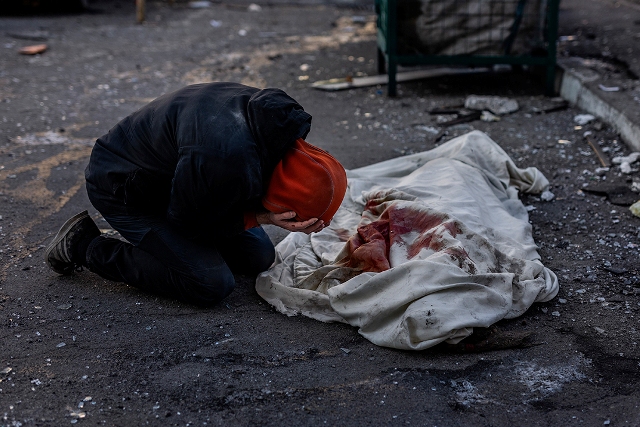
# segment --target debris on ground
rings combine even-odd
[[[316,89],[328,91],[334,91],[362,87],[381,85],[388,83],[388,75],[384,74],[358,77],[349,76],[342,78],[335,78],[327,80],[316,81],[310,86]],[[434,69],[415,70],[396,73],[396,82],[406,82],[430,78],[454,75],[487,73],[490,70],[486,68],[438,68]]]
[[[634,193],[628,186],[619,184],[600,183],[598,184],[592,184],[582,189],[584,192],[591,193],[598,195],[605,196],[608,198],[609,202],[615,205],[626,206],[632,205],[639,198],[638,194]]]
[[[473,111],[469,112],[467,111],[461,110],[456,116],[455,118],[448,120],[442,121],[444,122],[438,123],[443,127],[447,127],[463,123],[471,122],[479,119],[482,117],[482,113],[479,111]]]
[[[598,145],[588,133],[584,133],[588,143],[597,156],[603,168],[598,168],[596,171],[597,174],[599,169],[604,172],[608,171],[611,164],[604,152],[600,149]]]
[[[637,172],[637,169],[634,169],[630,166],[634,163],[640,158],[640,152],[634,152],[627,156],[617,156],[612,159],[612,163],[620,165],[620,169],[623,174],[629,174],[633,172]]]
[[[464,106],[469,109],[476,110],[488,110],[497,115],[505,115],[517,111],[519,108],[518,102],[514,99],[496,96],[483,96],[471,95],[466,98]]]
[[[491,113],[491,112],[485,110],[484,112],[483,110],[480,118],[482,121],[489,122],[495,122],[500,120],[500,117]]]
[[[599,89],[605,92],[615,92],[620,91],[620,88],[617,86],[610,86],[612,87],[601,85],[603,84],[599,84]]]
[[[552,98],[550,105],[541,108],[537,107],[532,108],[532,112],[536,114],[544,114],[561,111],[565,110],[569,108],[569,103],[562,98]]]
[[[554,193],[548,190],[546,190],[540,195],[540,199],[543,201],[552,201],[555,197]]]
[[[595,116],[594,116],[590,114],[579,114],[574,117],[574,121],[577,125],[581,125],[581,126],[585,125],[594,120],[595,120]]]
[[[37,44],[39,45],[34,45],[26,46],[20,49],[18,53],[25,55],[36,55],[42,53],[46,51],[48,47],[46,44]]]
[[[613,158],[612,161],[615,164],[629,163],[630,164],[636,162],[639,158],[640,160],[640,152],[634,152],[627,156],[618,156]]]

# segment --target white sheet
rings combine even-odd
[[[301,314],[325,322],[335,321],[348,323],[359,328],[359,333],[377,345],[403,349],[425,349],[441,342],[456,343],[471,334],[474,327],[487,327],[501,319],[518,317],[534,303],[552,299],[558,293],[558,282],[555,274],[542,265],[533,239],[526,209],[518,198],[518,191],[539,193],[549,188],[547,179],[535,168],[519,169],[497,144],[482,132],[475,131],[450,141],[432,150],[348,171],[349,185],[346,196],[330,227],[310,236],[300,233],[291,233],[276,248],[276,260],[271,269],[258,276],[256,291],[278,310],[287,315]]]

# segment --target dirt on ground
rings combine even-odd
[[[78,14],[0,17],[0,372],[0,426],[111,425],[255,425],[602,426],[640,426],[640,357],[638,321],[640,314],[640,219],[630,212],[640,180],[635,163],[627,174],[616,164],[604,169],[602,162],[632,152],[607,122],[575,119],[584,113],[557,99],[545,97],[542,77],[527,71],[438,78],[400,84],[398,98],[388,98],[383,85],[329,93],[310,88],[311,82],[338,77],[376,74],[375,15],[370,7],[358,5],[220,3],[197,9],[185,3],[147,3],[147,22],[137,25],[132,3],[106,1],[91,3],[89,11]],[[215,80],[283,88],[314,116],[309,141],[331,152],[349,169],[435,147],[474,128],[485,132],[503,147],[519,167],[537,166],[551,182],[552,200],[523,195],[543,263],[558,275],[561,291],[550,303],[536,304],[522,316],[472,336],[480,345],[485,336],[503,337],[502,348],[439,346],[419,353],[378,347],[359,335],[355,327],[281,315],[255,294],[253,277],[239,277],[234,293],[214,309],[201,309],[143,293],[125,285],[106,281],[86,270],[67,277],[56,276],[43,262],[44,248],[67,217],[87,208],[102,229],[110,228],[88,202],[83,176],[93,142],[122,118],[159,95],[189,84]],[[492,123],[478,120],[447,126],[456,115],[430,113],[437,108],[459,109],[468,95],[503,95],[519,102],[519,110]],[[38,55],[20,55],[20,47],[45,43],[48,50]],[[270,227],[269,233],[277,243],[285,235]],[[602,155],[600,159],[585,137],[586,132]],[[528,340],[508,340],[525,334]]]

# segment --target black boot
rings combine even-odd
[[[77,268],[86,264],[86,249],[91,241],[96,237],[100,236],[101,232],[85,210],[66,221],[45,251],[45,260],[52,270],[59,274],[67,275],[72,273]]]

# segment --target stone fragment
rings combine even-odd
[[[485,96],[469,95],[465,101],[465,108],[475,110],[488,110],[494,114],[499,115],[505,115],[517,111],[519,108],[517,101],[509,98],[494,96]]]

